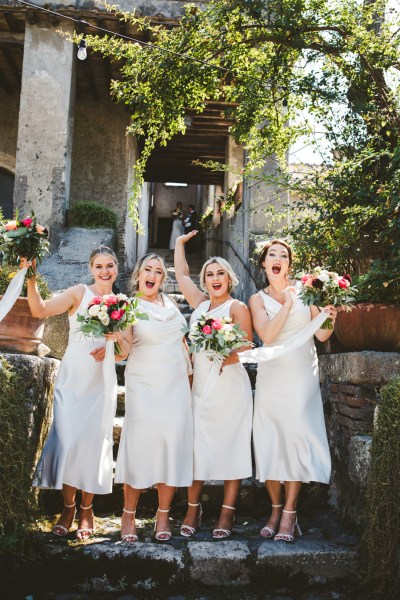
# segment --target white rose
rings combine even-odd
[[[232,331],[233,329],[233,325],[231,324],[224,324],[222,328],[222,331],[225,332]]]
[[[108,315],[103,315],[105,316],[101,318],[101,320],[102,324],[106,326],[110,323],[110,317],[109,319]]]
[[[117,297],[119,301],[124,301],[128,300],[128,297],[124,294],[121,293],[117,294]]]
[[[325,283],[329,281],[330,279],[329,273],[325,270],[322,270],[320,274],[319,273],[318,278],[321,282]]]
[[[92,305],[89,309],[88,311],[90,316],[91,316],[95,317],[99,315],[100,309],[99,305]]]
[[[108,307],[106,305],[102,305],[100,309],[101,312],[106,313],[108,311]]]

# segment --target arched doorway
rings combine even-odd
[[[15,178],[14,174],[7,170],[0,167],[0,207],[4,217],[7,218],[12,218],[13,214],[13,200],[14,182]]]

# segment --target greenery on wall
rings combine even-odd
[[[97,202],[91,201],[80,201],[73,205],[69,212],[69,216],[70,224],[76,227],[80,227],[92,229],[97,228],[110,228],[117,232],[118,221],[116,213],[111,209]]]
[[[369,590],[373,590],[377,598],[398,598],[398,591],[400,587],[400,471],[400,377],[398,377],[382,388],[381,393],[382,399],[373,433],[370,470],[366,500],[366,506],[362,544],[362,557],[363,577]]]
[[[35,508],[34,497],[31,485],[32,451],[29,435],[30,427],[30,412],[26,397],[23,392],[24,388],[14,368],[0,355],[0,420],[1,424],[0,451],[0,556],[8,560],[21,551],[24,545],[29,527],[33,522],[33,517]]]
[[[17,267],[8,265],[0,266],[0,295],[4,294],[10,282],[17,272]],[[47,299],[51,297],[51,291],[44,277],[38,273],[37,276],[37,282],[38,288],[43,299]],[[25,280],[20,296],[25,298],[27,295],[27,285]]]

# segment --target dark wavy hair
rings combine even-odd
[[[283,246],[287,249],[289,256],[289,268],[292,264],[293,260],[293,253],[290,245],[285,240],[279,239],[274,239],[267,242],[261,251],[258,259],[258,263],[259,267],[263,269],[263,264],[262,264],[265,260],[268,251],[271,246],[275,244],[279,244]],[[269,285],[269,281],[266,275],[266,281],[264,287]]]

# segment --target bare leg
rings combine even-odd
[[[195,530],[197,529],[199,520],[199,516],[201,512],[200,506],[192,506],[188,505],[187,513],[182,523],[181,529],[186,525]],[[202,489],[203,487],[204,481],[194,481],[191,487],[188,488],[188,502],[192,505],[198,505],[200,502]],[[190,534],[189,530],[184,529],[185,532]]]
[[[221,510],[219,518],[217,522],[215,530],[223,529],[229,531],[233,530],[232,529],[235,513],[235,511],[227,507],[235,507],[241,483],[241,480],[226,480],[224,483],[224,495],[223,506]],[[214,534],[213,531],[213,537],[218,538],[228,537],[223,532]]]
[[[285,491],[285,500],[284,511],[296,511],[298,498],[302,487],[302,482],[298,481],[288,481],[284,483]],[[296,520],[297,516],[295,512],[283,512],[282,515],[278,535],[294,535]]]
[[[87,539],[92,535],[93,531],[93,512],[92,505],[94,494],[86,492],[82,490],[82,497],[79,518],[78,528],[76,536],[78,540],[83,541]]]
[[[159,507],[156,516],[156,532],[160,541],[168,541],[171,536],[171,529],[169,523],[169,512],[161,512],[169,510],[176,491],[176,487],[168,486],[163,483],[157,483]],[[165,532],[165,534],[159,533],[157,532]]]
[[[135,521],[135,517],[136,507],[141,494],[142,490],[134,488],[124,483],[124,510],[121,519],[121,536],[127,543],[137,541],[137,537]]]
[[[52,530],[56,535],[63,536],[67,535],[68,531],[70,528],[73,522],[76,510],[75,498],[77,489],[75,488],[64,484],[63,487],[62,493],[64,504],[63,510],[57,522],[54,526]]]
[[[267,539],[274,536],[278,529],[279,523],[281,518],[283,505],[282,502],[282,485],[280,481],[272,480],[268,480],[264,483],[272,504],[271,516],[265,526],[260,532],[261,536]]]

